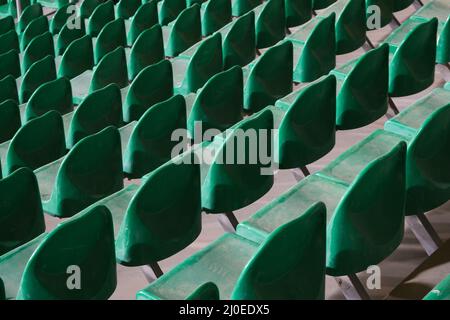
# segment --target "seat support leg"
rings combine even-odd
[[[394,14],[393,16],[393,20],[398,27],[399,25],[400,27],[401,23],[395,16]]]
[[[144,274],[144,275],[149,283],[154,281],[158,278],[163,275],[163,273],[158,263],[156,262],[150,263],[152,264],[142,266],[141,269]]]
[[[390,96],[388,99],[389,106],[392,110],[394,113],[395,114],[399,114],[399,111],[396,105]]]
[[[374,49],[376,47],[374,45],[367,35],[366,36],[366,40],[367,44],[372,48],[370,49]]]
[[[422,213],[417,215],[406,216],[406,220],[411,230],[428,255],[430,255],[435,251],[442,245],[442,241],[437,233],[429,221],[423,213]]]
[[[359,279],[356,274],[349,274],[347,277],[348,281],[343,277],[337,277],[335,278],[346,299],[349,300],[370,300],[370,297]]]
[[[304,177],[306,177],[311,174],[306,166],[302,166],[298,168],[291,169],[291,171],[294,177],[297,182],[301,180]],[[300,176],[300,171],[303,174],[301,175]]]
[[[236,230],[237,226],[239,223],[237,219],[232,211],[221,214],[219,214],[218,217],[219,222],[224,230],[227,232],[234,233]]]
[[[416,0],[414,3],[414,5],[415,9],[419,9],[423,6],[425,5],[423,4],[422,0]]]

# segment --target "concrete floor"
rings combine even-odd
[[[409,229],[406,226],[404,239],[396,251],[387,259],[380,264],[381,274],[381,289],[369,290],[369,295],[374,299],[382,299],[417,266],[425,259],[427,255]],[[197,240],[175,256],[160,262],[163,271],[167,271],[197,251],[203,248],[224,233],[215,216],[203,214],[203,229]],[[337,132],[336,145],[330,153],[308,167],[312,174],[321,169],[349,147],[361,140],[375,130],[383,127],[383,123],[388,119],[384,117],[370,125],[359,129]],[[136,292],[146,286],[147,282],[140,268],[136,267],[132,268],[118,265],[118,284],[115,292],[111,299],[135,299]],[[278,172],[275,178],[275,182],[270,192],[250,206],[235,212],[239,221],[246,219],[260,208],[280,195],[296,183],[292,175],[288,170]],[[443,240],[450,239],[450,202],[441,207],[426,214]],[[401,111],[409,105],[435,88],[441,86],[445,81],[449,81],[440,71],[437,67],[435,82],[432,87],[416,95],[400,98],[394,100]],[[326,299],[344,299],[334,279],[327,276],[326,289]],[[371,40],[376,43],[385,38],[392,30],[388,26],[380,30],[368,32]],[[360,49],[349,54],[339,56],[337,60],[338,65],[363,54],[364,50]],[[402,22],[414,12],[414,8],[410,7],[396,14],[397,18]],[[51,230],[61,220],[46,216],[47,229]],[[363,272],[358,275],[363,282],[369,275]]]

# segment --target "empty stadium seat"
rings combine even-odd
[[[321,76],[328,74],[334,68],[336,64],[335,33],[335,14],[331,13],[327,18],[318,17],[303,25],[293,34],[287,37],[293,44],[293,50],[294,70],[293,79],[297,82],[310,82],[315,80]]]
[[[255,16],[256,48],[264,48],[275,45],[276,43],[284,38],[286,31],[286,22],[284,8],[284,0],[268,0],[253,10],[255,14]]]
[[[141,0],[122,0],[118,1],[115,8],[116,10],[116,17],[119,18],[128,19],[134,15],[141,5]]]
[[[0,250],[0,256],[29,241],[43,233],[45,230],[45,225],[43,212],[37,182],[33,172],[29,169],[23,168],[14,172],[0,181],[0,191],[7,201],[2,201],[0,208],[1,225]]]
[[[291,0],[285,0],[284,3],[285,10],[286,26],[287,28],[293,27],[304,24],[306,22],[311,19],[312,15],[312,1],[308,0],[295,1]]]
[[[175,20],[184,9],[186,9],[186,1],[184,0],[161,0],[163,1],[158,1],[157,6],[158,4],[158,17],[160,25],[164,26]]]
[[[20,60],[18,51],[14,49],[12,49],[7,52],[2,54],[0,54],[0,78],[3,78],[7,76],[12,76],[13,78],[17,78],[20,77],[21,73],[20,66]]]
[[[7,16],[3,18],[0,18],[0,35],[1,35],[12,30],[16,31],[15,30],[15,26],[14,19],[12,16]]]
[[[41,17],[35,19],[31,21],[23,32],[20,36],[20,45],[21,51],[24,51],[31,41],[37,36],[49,31],[49,26],[47,17],[43,16],[39,16]]]
[[[209,0],[201,5],[201,12],[202,34],[203,36],[207,36],[213,33],[221,28],[231,21],[231,2],[228,0]]]
[[[46,32],[38,36],[37,36],[32,40],[30,42],[23,52],[22,55],[21,68],[22,66],[22,74],[25,74],[33,63],[49,55],[54,57],[54,46],[53,37],[50,32]]]
[[[0,102],[0,144],[11,139],[20,127],[21,125],[20,113],[18,105],[16,101],[11,99]]]
[[[102,3],[97,6],[92,13],[88,19],[86,25],[86,33],[93,37],[96,37],[107,23],[112,21],[115,19],[114,4],[113,0],[109,0]]]
[[[50,20],[49,29],[49,30],[53,35],[57,35],[72,16],[72,15],[76,13],[72,8],[72,4],[68,3],[59,8]]]
[[[125,26],[127,34],[127,42],[129,46],[132,46],[137,39],[141,33],[157,24],[158,24],[158,20],[157,1],[151,1],[141,5],[137,10],[135,14],[129,19],[125,21]]]
[[[16,81],[14,77],[10,75],[7,76],[3,78],[0,77],[0,103],[10,99],[16,102],[17,104],[19,101],[18,94]]]
[[[89,35],[85,35],[80,38],[73,40],[67,47],[62,55],[55,58],[55,62],[57,70],[58,77],[65,77],[69,79],[72,79],[78,76],[84,72],[93,68],[94,66],[94,58],[92,40]]]
[[[11,30],[9,31],[4,33],[0,35],[0,54],[6,53],[7,52],[13,49],[17,51],[20,51],[19,40],[17,34],[15,30]]]
[[[103,57],[108,53],[114,50],[119,46],[126,47],[127,43],[126,38],[125,27],[123,19],[119,18],[115,20],[107,23],[100,32],[95,40],[94,51],[94,61],[97,65]]]
[[[37,3],[26,7],[21,14],[17,23],[17,27],[16,27],[19,34],[23,33],[29,24],[35,19],[43,16],[42,6],[38,3]]]
[[[33,63],[25,74],[21,78],[17,79],[17,82],[20,83],[20,89],[19,93],[20,103],[26,103],[37,88],[41,85],[52,80],[56,79],[56,70],[53,56],[48,55],[44,58]]]
[[[225,299],[249,299],[253,300],[266,299],[324,299],[325,269],[325,255],[326,243],[325,239],[326,209],[322,202],[312,207],[300,217],[278,228],[260,245],[235,234],[227,233],[203,249],[194,254],[179,265],[137,293],[137,299],[186,299],[198,286],[207,282],[212,282],[217,285],[220,298]],[[289,255],[290,259],[285,258]]]
[[[79,14],[81,18],[85,19],[90,17],[98,6],[104,2],[101,0],[85,0],[81,2],[79,8]]]
[[[233,0],[231,1],[232,5],[232,15],[235,16],[241,16],[247,13],[255,8],[261,4],[263,2],[260,0]]]
[[[72,28],[66,23],[62,28],[60,32],[56,35],[55,46],[55,51],[56,55],[62,55],[70,44],[74,41],[86,35],[85,25],[82,19],[80,23],[80,28]]]
[[[69,217],[99,200],[123,188],[122,159],[120,137],[118,130],[111,126],[97,133],[80,140],[65,157],[59,159],[35,171],[38,180],[44,211],[48,214],[59,217]]]

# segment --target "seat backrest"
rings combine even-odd
[[[20,46],[22,51],[25,50],[28,45],[35,37],[48,31],[49,27],[48,20],[46,16],[39,16],[41,17],[35,19],[29,23],[27,27],[21,35],[20,38]]]
[[[119,18],[128,19],[133,16],[141,5],[141,0],[121,0],[117,2],[116,9],[116,16]]]
[[[200,164],[192,163],[188,164],[168,162],[152,172],[141,186],[131,201],[128,207],[116,240],[116,250],[117,260],[122,264],[130,266],[144,265],[164,259],[182,250],[194,241],[201,232],[201,203],[200,180]]]
[[[62,55],[70,44],[77,39],[81,38],[82,37],[86,34],[84,20],[80,20],[80,28],[70,28],[67,23],[63,26],[56,39],[55,47],[55,51],[57,55]]]
[[[82,19],[86,19],[90,17],[93,13],[96,8],[104,2],[101,0],[85,0],[81,2],[79,8],[79,15]]]
[[[41,85],[33,94],[30,98],[27,104],[24,117],[25,121],[28,121],[49,111],[54,110],[58,112],[62,115],[72,111],[73,110],[71,82],[66,78],[58,78],[58,79],[47,82]]]
[[[117,275],[115,259],[113,225],[110,211],[105,206],[97,206],[85,213],[59,224],[55,229],[51,231],[38,247],[26,265],[21,281],[17,299],[43,300],[66,299],[106,299],[111,296],[117,286]]]
[[[335,134],[336,128],[335,124],[336,104],[336,80],[333,75],[329,75],[314,82],[310,85],[302,90],[285,114],[279,126],[278,135],[278,153],[276,153],[276,160],[280,168],[284,169],[289,168],[297,168],[310,164],[329,152],[335,146]]]
[[[273,127],[273,116],[271,111],[266,109],[239,122],[236,126],[229,129],[225,137],[219,136],[214,137],[213,143],[224,141],[218,147],[212,160],[204,159],[212,164],[205,176],[202,187],[202,205],[209,212],[227,212],[242,208],[254,202],[266,193],[273,186],[273,176],[270,170],[272,142],[271,131]],[[263,172],[264,168],[268,172]]]
[[[365,0],[343,0],[347,2],[344,8],[336,18],[336,54],[342,54],[351,52],[362,46],[366,40],[366,32],[367,28],[366,19]]]
[[[387,153],[369,163],[358,175],[345,194],[336,209],[328,224],[327,233],[327,274],[334,276],[346,275],[366,270],[368,266],[375,265],[382,261],[396,249],[403,238],[404,226],[406,174],[405,170],[406,142],[400,142]]]
[[[201,28],[200,7],[198,4],[194,4],[194,5],[185,9],[181,12],[173,23],[172,27],[166,46],[165,50],[166,56],[174,57],[187,49],[197,42],[201,40]]]
[[[58,9],[51,19],[49,25],[50,31],[53,35],[57,35],[72,16],[72,15],[76,13],[76,9],[69,3]]]
[[[96,64],[108,53],[120,46],[125,47],[127,46],[125,26],[123,18],[118,18],[118,19],[108,22],[102,29],[98,35],[97,40],[95,44],[94,51],[94,60]]]
[[[54,49],[53,36],[49,31],[35,37],[29,44],[23,52],[22,61],[22,72],[24,75],[29,68],[33,63],[49,55],[54,56]]]
[[[298,61],[294,61],[295,65],[296,80],[303,82],[310,82],[315,80],[324,75],[328,74],[336,65],[335,31],[335,14],[331,13],[329,16],[320,20],[311,32],[305,43]]]
[[[173,95],[173,81],[172,64],[167,60],[162,60],[162,61],[144,68],[136,77],[130,86],[123,107],[123,118],[125,122],[130,122],[139,119],[150,106],[167,99]]]
[[[0,54],[6,53],[7,52],[13,49],[20,51],[19,41],[18,38],[17,34],[15,30],[11,30],[9,31],[4,33],[0,35]]]
[[[265,52],[257,61],[250,71],[244,90],[244,109],[251,112],[256,112],[267,106],[272,104],[278,99],[286,95],[292,91],[293,87],[293,47],[291,41],[285,41],[272,47]]]
[[[308,0],[295,1],[293,0],[287,0],[283,3],[285,4],[285,9],[286,27],[292,27],[300,25],[306,22],[311,19],[312,15],[312,1]]]
[[[113,0],[108,0],[96,6],[96,7],[89,18],[86,28],[86,33],[93,37],[96,37],[107,23],[115,19],[114,4]]]
[[[45,224],[43,211],[37,181],[33,172],[27,168],[21,168],[12,173],[0,181],[0,191],[4,199],[0,204],[0,256],[36,237],[45,231]]]
[[[103,88],[109,84],[113,83],[117,84],[121,88],[122,88],[128,85],[128,76],[126,59],[124,47],[121,46],[106,54],[100,61],[94,71],[93,74],[89,90],[90,93],[96,90]]]
[[[198,47],[196,51],[190,59],[183,82],[181,86],[187,92],[195,92],[200,88],[215,74],[223,70],[222,47],[221,33],[215,33],[215,34],[204,40],[202,42]]]
[[[124,155],[124,172],[131,177],[140,177],[160,166],[171,159],[173,149],[178,143],[178,141],[172,141],[172,134],[177,130],[186,129],[186,107],[184,98],[180,95],[176,95],[164,101],[151,106],[142,116],[137,123],[130,137],[127,149]]]
[[[401,96],[410,95],[423,90],[429,86],[434,82],[436,51],[436,37],[438,20],[434,18],[417,25],[413,30],[411,30],[407,35],[396,51],[390,63],[389,76],[389,92],[391,96]],[[412,67],[415,73],[410,76]]]
[[[256,18],[255,33],[256,31],[256,48],[264,48],[275,45],[278,42],[284,38],[286,31],[286,24],[284,6],[284,0],[269,0],[262,4],[263,7],[260,13]]]
[[[384,44],[371,50],[358,59],[351,71],[346,77],[338,94],[336,117],[336,123],[339,129],[352,129],[361,127],[369,124],[386,114],[388,106],[389,57],[389,46]]]
[[[393,6],[394,12],[396,12],[404,9],[411,5],[415,0],[394,0],[393,3],[394,3]]]
[[[16,31],[15,30],[15,27],[14,18],[10,15],[7,16],[0,19],[0,35],[4,35],[3,34],[12,30]]]
[[[225,0],[211,0],[206,3],[204,9],[202,19],[202,35],[207,36],[218,30],[232,20],[231,11],[231,1]]]
[[[49,55],[46,57],[41,59],[32,64],[28,70],[23,77],[19,94],[21,104],[22,103],[26,103],[31,96],[38,87],[45,83],[56,79],[56,72],[54,58]]]
[[[10,99],[0,102],[0,143],[10,140],[21,126],[21,123],[19,107],[15,100]]]
[[[416,214],[425,212],[433,209],[446,202],[450,196],[450,171],[447,165],[450,158],[450,141],[449,137],[450,125],[450,102],[448,104],[432,113],[422,125],[417,134],[409,145],[407,155],[407,191],[406,214]]]
[[[130,61],[128,61],[129,78],[132,80],[138,75],[141,70],[148,66],[158,62],[165,58],[163,37],[161,27],[158,23],[149,29],[143,31],[135,40],[130,52]],[[153,1],[147,4],[155,3]]]
[[[80,140],[85,137],[95,133],[111,125],[118,127],[122,124],[122,107],[120,90],[118,86],[114,84],[110,84],[103,88],[93,92],[86,97],[79,105],[73,114],[69,129],[67,135],[67,147],[70,149]]]
[[[238,66],[234,66],[228,70],[218,73],[211,78],[198,93],[193,104],[188,117],[187,127],[191,139],[195,139],[195,122],[202,122],[202,130],[200,140],[203,135],[204,131],[213,128],[222,131],[233,125],[242,119],[243,99],[243,78],[242,69]]]
[[[122,160],[120,136],[117,128],[110,126],[95,134],[89,136],[82,139],[72,148],[64,159],[58,172],[50,201],[53,206],[56,216],[63,217],[69,217],[101,199],[123,188]]]
[[[291,300],[306,299],[318,299],[323,300],[325,296],[325,273],[326,251],[326,206],[320,201],[314,205],[299,217],[281,226],[271,233],[245,267],[236,283],[231,299],[249,299],[253,300],[270,299],[287,299]]]
[[[159,3],[161,3],[159,10],[159,22],[162,26],[166,25],[177,18],[182,11],[186,8],[186,1],[184,0],[163,0]]]
[[[255,23],[255,15],[253,11],[251,11],[235,20],[229,32],[223,39],[223,64],[224,70],[236,65],[243,67],[255,59],[256,53]]]
[[[39,17],[43,16],[43,12],[41,4],[37,3],[35,3],[25,8],[22,12],[19,18],[17,25],[17,29],[19,34],[21,34],[26,28],[30,23],[33,20]]]
[[[219,290],[217,286],[217,285],[212,282],[208,282],[200,286],[185,299],[188,300],[219,300],[220,296],[219,295]]]
[[[441,30],[440,29],[440,33],[437,45],[436,62],[440,64],[443,64],[450,63],[450,15],[449,15]]]
[[[49,111],[43,115],[29,121],[19,129],[12,139],[6,155],[6,162],[4,170],[9,174],[19,168],[26,167],[33,170],[58,159],[66,153],[65,139],[63,123],[61,115],[55,111]]]
[[[88,34],[82,37],[73,41],[67,48],[62,56],[58,71],[58,77],[66,77],[71,79],[79,75],[85,71],[94,68],[94,61],[92,41],[91,37]]]
[[[137,10],[131,21],[129,30],[127,36],[128,44],[133,45],[136,40],[143,31],[152,27],[159,23],[158,18],[157,1],[151,1],[141,5]]]
[[[17,86],[15,78],[11,75],[9,75],[5,77],[0,77],[0,103],[10,99],[18,103],[19,99],[18,100],[18,95]]]
[[[16,49],[12,49],[7,52],[0,55],[0,78],[3,78],[10,75],[16,78],[20,77],[21,73],[20,66],[20,62],[19,53]]]
[[[235,16],[242,16],[247,13],[251,11],[262,3],[262,1],[260,0],[234,0],[232,4],[232,15]]]

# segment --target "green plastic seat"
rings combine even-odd
[[[0,102],[0,143],[10,140],[21,126],[20,112],[18,105],[16,101],[11,99]]]
[[[33,63],[49,55],[54,57],[54,48],[53,37],[50,32],[46,32],[34,38],[29,44],[23,52],[22,57],[22,74],[25,74],[26,72]]]
[[[293,88],[293,49],[292,42],[288,41],[282,43],[272,47],[262,54],[251,66],[244,69],[244,98],[244,109],[248,112],[256,112],[269,105],[274,104],[276,100],[283,97],[291,92]]]
[[[129,46],[133,45],[141,33],[157,24],[158,24],[158,18],[157,1],[150,1],[150,2],[142,4],[131,19],[125,21],[125,26],[127,30],[127,42]]]
[[[169,57],[174,57],[187,49],[196,43],[201,40],[201,30],[200,7],[198,4],[194,4],[194,5],[183,10],[176,19],[167,26],[163,26],[162,30],[165,48],[165,55]]]
[[[366,42],[366,21],[365,0],[342,0],[337,2],[320,12],[320,16],[325,17],[334,12],[336,15],[336,23],[335,27],[336,37],[336,54],[343,54],[351,52],[361,47]]]
[[[48,234],[44,233],[15,249],[1,256],[0,257],[0,277],[3,280],[5,289],[5,295],[6,299],[15,299],[20,286],[22,275],[26,265],[32,255],[38,246]]]
[[[1,222],[0,227],[0,256],[22,245],[43,233],[45,230],[45,222],[36,178],[31,170],[23,168],[14,172],[0,181],[0,190],[3,197],[8,200],[1,202],[0,211],[0,218]]]
[[[140,119],[147,109],[155,104],[163,101],[169,98],[173,95],[173,83],[172,66],[169,60],[163,60],[158,63],[145,67],[136,77],[129,87],[123,104],[123,118],[125,122],[129,122]]]
[[[70,3],[70,0],[37,0],[37,2],[41,4],[44,7],[56,9],[58,9]]]
[[[209,144],[202,148],[204,154],[210,154],[214,157],[207,161],[203,161],[202,170],[202,206],[207,213],[221,213],[228,212],[242,208],[254,202],[270,190],[273,184],[273,174],[262,174],[263,170],[270,171],[270,163],[265,163],[264,159],[251,159],[253,155],[257,155],[263,152],[270,152],[271,139],[270,133],[273,128],[273,116],[271,111],[265,110],[243,120],[226,131],[225,135],[219,135]],[[253,134],[256,143],[252,143],[252,147],[244,143],[245,135],[252,136]],[[268,138],[264,140],[261,133],[266,131]],[[232,159],[227,158],[227,153],[233,155]],[[238,155],[234,150],[239,147]]]
[[[304,215],[280,227],[260,245],[235,234],[228,233],[222,236],[206,247],[190,257],[148,286],[137,293],[137,300],[150,299],[154,300],[165,299],[184,299],[190,296],[200,284],[212,282],[217,285],[220,298],[225,299],[254,300],[277,299],[324,299],[325,283],[325,259],[326,243],[325,239],[326,219],[326,209],[322,202],[307,211]]]
[[[261,4],[263,2],[260,0],[233,0],[231,1],[232,7],[232,15],[237,17],[242,16],[246,14]]]
[[[213,283],[212,282],[208,282],[200,286],[192,293],[187,297],[186,296],[186,300],[219,300],[220,296],[218,287]]]
[[[162,36],[162,30],[160,25],[156,23],[152,28],[145,30],[138,36],[131,49],[126,49],[127,57],[129,78],[131,81],[135,79],[138,74],[145,68],[150,65],[157,63],[165,58],[163,37]]]
[[[280,118],[280,123],[275,125],[278,129],[278,149],[275,155],[275,159],[280,169],[295,168],[303,167],[319,159],[330,151],[335,146],[335,135],[336,127],[335,123],[336,103],[336,78],[332,75],[328,75],[293,93],[277,101],[275,105],[276,109],[275,119]]]
[[[174,89],[175,93],[186,94],[197,91],[200,88],[214,75],[223,70],[222,45],[221,33],[215,33],[215,34],[202,41],[198,47],[192,49],[195,51],[187,56],[181,56],[172,60],[174,83]],[[187,57],[191,55],[191,58]]]
[[[337,87],[339,88],[336,107],[336,125],[339,130],[344,130],[362,127],[373,122],[386,114],[388,107],[389,50],[388,46],[385,44],[369,51],[359,58],[351,61],[331,72],[337,77]]]
[[[115,259],[113,227],[111,214],[107,208],[99,206],[81,215],[75,217],[60,224],[43,239],[25,266],[17,295],[18,300],[88,300],[107,299],[113,294],[117,284],[117,273]],[[77,270],[80,277],[79,284],[75,281],[71,282],[70,276],[76,275]]]
[[[25,30],[20,36],[20,45],[21,51],[24,51],[31,41],[37,36],[49,31],[49,26],[47,17],[43,16],[42,16],[30,22],[30,23]]]
[[[77,13],[72,8],[70,3],[67,3],[58,9],[51,19],[50,18],[49,30],[53,35],[57,35],[62,29],[66,24],[69,18],[71,18],[74,13]]]
[[[231,21],[231,2],[228,0],[209,0],[201,5],[201,12],[202,34],[203,36],[207,36],[213,33],[221,28]]]
[[[81,102],[73,113],[66,116],[70,118],[70,125],[67,131],[66,138],[66,143],[68,150],[74,147],[78,141],[111,125],[118,127],[122,126],[122,105],[120,91],[117,85],[111,84],[103,88],[92,92]]]
[[[381,28],[387,25],[392,21],[394,17],[393,14],[394,4],[395,0],[394,1],[390,0],[365,0],[366,2],[366,20],[370,22],[371,17],[378,12],[380,12],[380,16],[379,19],[380,24],[379,27]],[[376,6],[379,8],[375,8],[380,11],[374,11],[370,9],[374,8],[371,6]],[[374,30],[369,28],[368,28],[368,30]]]
[[[133,16],[141,5],[141,0],[121,0],[117,2],[116,7],[116,17],[119,18],[128,19]]]
[[[94,91],[102,88],[112,83],[116,84],[121,88],[128,86],[128,74],[126,62],[125,52],[123,47],[119,47],[114,50],[106,54],[100,61],[93,71],[92,70],[88,70],[76,77],[70,80],[72,85],[74,104],[79,104],[85,96]]]
[[[394,0],[394,12],[400,11],[405,9],[411,5],[415,0]]]
[[[15,78],[16,78],[20,77],[21,73],[20,66],[20,60],[18,51],[14,49],[12,49],[7,52],[2,54],[0,54],[0,78],[3,78],[7,76],[11,76]]]
[[[21,127],[10,141],[1,145],[2,156],[5,160],[2,170],[5,177],[19,168],[26,167],[33,170],[54,161],[63,156],[66,152],[65,140],[63,124],[61,116],[55,111],[51,111],[32,120],[31,120]]]
[[[405,23],[394,31],[384,42],[390,45],[391,57],[389,75],[389,94],[394,97],[405,96],[420,92],[428,87],[434,82],[436,54],[436,48],[437,18],[426,21],[416,21],[409,19],[410,22],[415,22],[413,26],[409,26]]]
[[[32,64],[21,80],[21,84],[19,93],[20,103],[26,103],[37,88],[41,85],[52,80],[56,79],[56,74],[54,58],[50,55]]]
[[[221,33],[223,41],[222,45],[223,59],[223,64],[224,70],[236,65],[243,67],[255,59],[256,55],[255,20],[255,16],[253,11],[251,11],[241,17],[240,17],[217,32]]]
[[[444,279],[426,295],[423,299],[424,300],[450,300],[450,272],[449,275]]]
[[[14,77],[10,75],[9,75],[5,77],[4,78],[0,77],[0,103],[2,103],[5,101],[10,99],[18,103],[19,100],[16,81]]]
[[[80,20],[80,28],[70,28],[66,23],[56,37],[55,46],[55,51],[56,55],[63,55],[68,46],[74,41],[86,35],[84,20]]]
[[[69,79],[72,79],[86,71],[94,67],[94,59],[92,41],[91,37],[88,34],[82,37],[73,41],[67,48],[63,54],[59,61],[58,73],[58,77],[65,77]]]
[[[17,34],[15,30],[11,30],[7,32],[0,35],[0,54],[6,53],[7,52],[13,49],[19,51],[20,51],[19,42]]]
[[[351,183],[341,180],[336,177],[330,178],[324,171],[309,176],[303,179],[295,186],[268,204],[237,227],[237,234],[257,242],[261,242],[265,239],[280,225],[301,216],[305,210],[318,201],[323,201],[327,208],[327,274],[333,276],[344,276],[367,270],[367,267],[379,263],[392,253],[402,240],[404,227],[405,181],[405,160],[406,146],[404,142],[400,142],[367,164]]]
[[[70,217],[90,205],[105,197],[114,193],[123,188],[122,160],[120,136],[118,130],[114,127],[110,126],[97,133],[82,139],[72,148],[66,156],[35,171],[39,186],[44,211],[51,215],[59,217]]]
[[[285,0],[284,2],[286,22],[286,27],[293,27],[301,25],[308,21],[312,18],[312,0],[303,0],[299,1],[289,0]]]
[[[284,0],[269,0],[253,10],[255,13],[255,21],[256,43],[256,48],[266,48],[274,45],[285,37],[286,29],[286,21],[284,7]]]
[[[26,7],[22,12],[17,23],[17,27],[16,27],[19,34],[23,33],[27,27],[33,20],[42,16],[43,16],[43,12],[42,7],[39,3],[36,3]]]
[[[186,129],[186,106],[184,98],[180,95],[176,95],[164,101],[153,105],[142,115],[134,128],[129,140],[124,156],[124,171],[128,177],[134,178],[141,177],[155,169],[171,159],[173,148],[179,143],[172,140],[172,135],[175,130],[179,130]]]
[[[294,65],[295,63],[293,78],[295,82],[310,82],[315,80],[322,76],[327,74],[335,67],[336,63],[335,32],[335,14],[331,13],[327,18],[318,17],[303,25],[293,34],[287,37],[293,43],[293,47]]]
[[[440,23],[445,23],[448,19],[449,14],[450,10],[450,3],[445,0],[434,0],[426,3],[423,7],[419,9],[414,13],[413,17],[422,17],[428,19],[435,17],[439,20]]]
[[[81,2],[79,8],[79,16],[84,19],[86,19],[90,17],[98,6],[105,2],[102,0],[85,0]]]
[[[112,0],[108,0],[98,5],[94,10],[90,16],[87,22],[86,29],[86,33],[93,37],[96,37],[107,23],[113,21],[115,18],[114,2]]]
[[[57,78],[59,79],[52,80],[41,85],[33,94],[30,98],[25,108],[23,117],[24,123],[34,118],[42,115],[53,109],[62,115],[63,115],[73,110],[72,97],[72,93],[70,81],[66,78]]]
[[[323,9],[329,6],[337,1],[338,0],[312,0],[312,6],[314,10],[318,10]]]
[[[187,124],[188,134],[191,139],[202,139],[204,132],[209,129],[215,129],[223,131],[242,120],[243,98],[243,81],[242,68],[235,66],[228,70],[219,73],[214,76],[198,91],[196,95],[192,94],[192,98],[187,97],[187,109],[188,113]],[[201,123],[202,129],[201,133],[196,131],[196,124]]]
[[[158,12],[159,24],[163,26],[164,26],[175,20],[184,9],[186,9],[186,1],[184,0],[161,0],[163,1],[158,1]]]
[[[15,27],[14,18],[11,16],[7,16],[3,18],[0,18],[0,35],[4,35],[3,34],[13,30],[15,31]]]
[[[127,45],[125,27],[123,19],[119,18],[107,23],[98,35],[98,36],[95,42],[94,51],[94,61],[97,65],[103,57],[108,53],[112,51],[121,46],[124,47]]]
[[[408,149],[407,166],[407,193],[406,214],[422,214],[443,204],[450,198],[450,189],[448,181],[447,159],[449,155],[448,148],[448,121],[447,117],[450,111],[450,92],[442,89],[435,89],[431,94],[418,101],[385,124],[385,129],[400,135],[407,141],[410,141]]]

